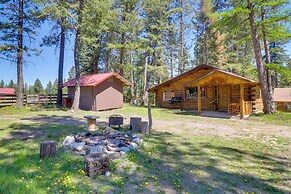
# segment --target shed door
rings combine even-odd
[[[218,98],[218,110],[228,111],[226,110],[228,110],[228,106],[230,102],[230,94],[229,85],[221,85],[220,87],[219,85]]]

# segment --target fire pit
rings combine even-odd
[[[120,115],[116,115],[118,114],[114,115],[111,115],[109,118],[109,122],[108,120],[109,126],[114,125],[118,125],[120,129],[120,125],[124,124],[123,123],[123,119],[125,119]]]

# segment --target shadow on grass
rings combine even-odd
[[[86,121],[84,120],[82,120],[78,118],[75,118],[71,116],[62,116],[50,115],[50,116],[43,114],[41,114],[35,117],[31,117],[23,118],[20,120],[28,121],[37,122],[53,124],[70,125],[84,125],[85,127]]]
[[[224,192],[237,193],[255,192],[262,193],[288,193],[291,189],[288,185],[288,191],[273,185],[288,181],[288,177],[283,177],[279,176],[275,177],[261,178],[252,174],[256,171],[252,168],[257,162],[261,163],[259,167],[270,166],[273,174],[289,174],[288,167],[288,163],[281,161],[281,158],[270,154],[266,155],[258,151],[251,153],[241,149],[232,149],[232,148],[214,144],[210,141],[202,143],[197,143],[191,142],[191,144],[183,142],[184,147],[172,142],[174,135],[162,133],[152,133],[150,138],[145,140],[151,145],[148,152],[136,152],[135,155],[137,165],[144,167],[140,173],[136,172],[132,174],[130,179],[140,179],[139,182],[147,177],[157,177],[160,185],[168,186],[163,190],[167,193],[173,190],[178,192],[201,193],[209,192],[218,193],[226,193]],[[238,162],[243,162],[250,171],[245,171],[240,167],[234,170],[226,165]],[[241,156],[248,158],[249,162],[242,161]],[[221,166],[221,162],[228,163],[223,167]],[[157,181],[152,180],[153,184]],[[157,192],[152,190],[150,192]]]

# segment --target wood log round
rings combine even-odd
[[[144,134],[149,134],[149,125],[147,121],[142,121],[141,124],[141,133]]]
[[[47,157],[51,157],[55,155],[56,153],[56,142],[54,141],[43,141],[42,143],[41,141],[40,148],[40,158],[43,159]]]
[[[130,117],[130,128],[132,131],[139,132],[141,131],[141,118],[139,117]]]
[[[93,154],[86,157],[85,158],[85,171],[87,175],[88,176],[92,178],[97,175],[101,175],[106,173],[109,169],[109,164],[110,160],[108,156],[104,154]]]

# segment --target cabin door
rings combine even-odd
[[[218,95],[218,110],[222,111],[226,111],[228,110],[228,106],[230,102],[230,90],[229,85],[221,85],[219,86]]]

